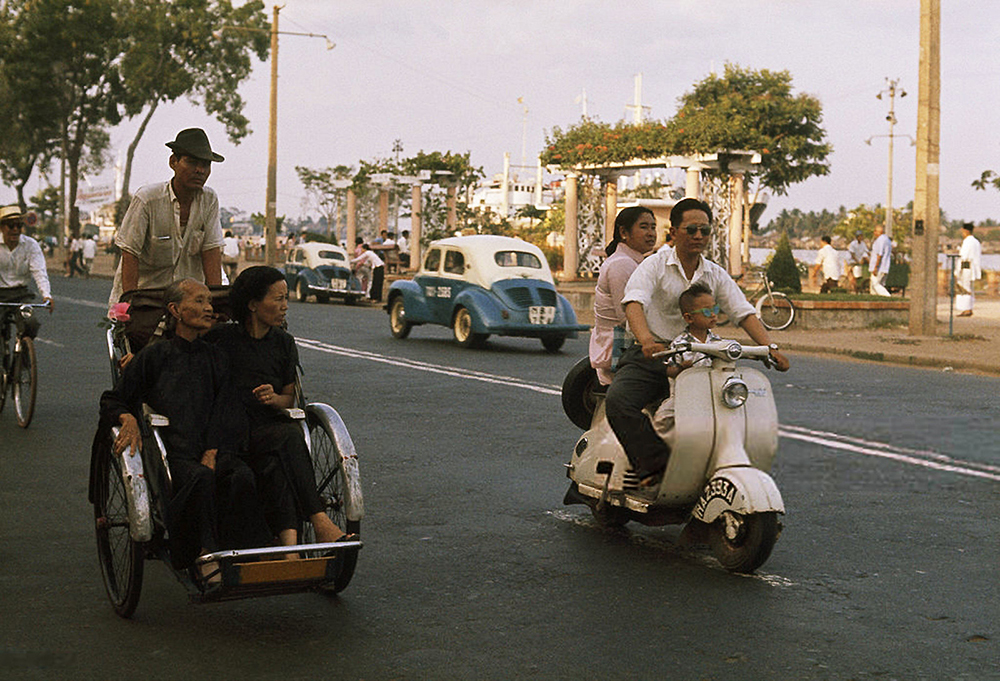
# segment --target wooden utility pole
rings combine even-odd
[[[930,336],[936,334],[936,321],[939,218],[940,90],[940,0],[920,0],[920,41],[916,168],[916,181],[913,217],[913,251],[910,287],[909,334]]]

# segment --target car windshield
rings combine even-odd
[[[346,259],[343,253],[336,251],[332,251],[324,250],[318,252],[318,256],[322,259],[326,260],[345,261]]]
[[[519,251],[498,251],[494,256],[495,263],[502,267],[524,267],[538,269],[542,269],[542,264],[536,255],[527,252]]]

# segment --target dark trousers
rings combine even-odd
[[[372,300],[381,301],[382,297],[382,292],[384,280],[384,274],[385,270],[384,266],[380,266],[373,268],[372,277],[370,297]]]
[[[35,298],[27,286],[16,286],[7,288],[0,288],[0,302],[11,303],[33,302]],[[26,320],[19,320],[18,333],[22,333],[31,338],[36,338],[41,323],[34,314]]]
[[[252,470],[234,455],[219,453],[214,471],[197,461],[185,459],[173,459],[169,461],[172,481],[173,493],[167,508],[167,526],[170,537],[171,558],[176,568],[181,569],[191,566],[203,549],[211,552],[223,549],[253,548],[270,545],[272,537],[262,513]]]
[[[305,520],[315,513],[322,512],[325,508],[317,490],[313,465],[300,425],[296,422],[286,421],[275,421],[254,426],[251,430],[249,446],[250,459],[262,462],[277,461],[281,470],[271,476],[272,482],[280,473],[287,482],[291,494],[277,494],[266,492],[264,496],[281,505],[275,514],[287,524],[290,512],[292,518]],[[281,528],[297,527],[297,523]]]
[[[634,470],[641,478],[661,470],[665,467],[671,450],[656,433],[649,418],[642,411],[644,407],[652,402],[661,400],[669,395],[669,383],[663,361],[646,359],[638,343],[626,350],[619,361],[613,380],[608,390],[605,404],[607,420],[622,446]]]

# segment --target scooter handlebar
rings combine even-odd
[[[740,359],[756,359],[762,361],[770,367],[770,348],[766,346],[745,346],[736,341],[727,340],[702,343],[696,343],[687,342],[681,343],[667,350],[653,354],[653,359],[665,359],[674,355],[690,351],[702,353],[715,358],[733,361]]]

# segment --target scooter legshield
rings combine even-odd
[[[706,523],[713,523],[725,510],[744,515],[767,512],[784,513],[783,501],[774,480],[767,473],[751,467],[738,467],[718,470],[706,485],[703,493],[692,512],[694,518]]]

